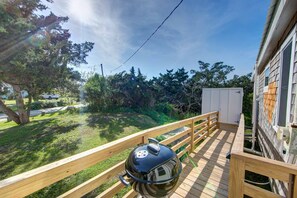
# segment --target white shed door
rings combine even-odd
[[[220,106],[217,110],[219,111],[219,122],[225,123],[229,123],[228,119],[229,115],[228,117],[229,109],[229,91],[221,91],[220,94]]]
[[[207,113],[213,111],[219,111],[220,113],[219,118],[219,122],[231,124],[237,124],[239,123],[240,115],[242,112],[242,107],[243,89],[241,88],[205,88],[203,89],[202,98],[202,113]]]
[[[229,96],[228,117],[228,121],[227,123],[239,124],[240,116],[240,115],[242,112],[242,91],[233,89],[234,90],[229,90]]]

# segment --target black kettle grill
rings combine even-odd
[[[143,197],[166,197],[172,193],[177,183],[180,174],[182,169],[181,163],[176,154],[173,150],[166,146],[161,144],[156,140],[152,138],[148,138],[149,142],[150,143],[141,145],[137,147],[130,153],[128,158],[125,164],[125,168],[126,174],[119,176],[122,183],[127,186],[132,185],[133,189],[137,192]],[[126,181],[123,176],[127,176],[128,178]]]

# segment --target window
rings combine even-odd
[[[265,75],[264,84],[264,92],[267,92],[268,91],[269,77],[270,72],[270,68],[269,67],[265,70],[264,75]]]
[[[265,71],[265,87],[268,86],[269,80],[270,68],[267,68]]]
[[[289,86],[290,70],[291,62],[292,42],[290,42],[284,49],[282,53],[282,66],[281,70],[280,89],[280,98],[279,105],[278,122],[278,126],[286,126],[287,114],[288,96]]]

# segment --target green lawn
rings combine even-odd
[[[38,101],[45,103],[58,103],[59,101],[63,101],[65,104],[70,105],[76,105],[80,103],[78,102],[77,102],[75,98],[68,98],[62,97],[57,100],[55,99],[47,100],[49,99],[41,99]],[[6,105],[14,111],[17,111],[16,102],[15,100],[3,100]],[[28,102],[28,98],[24,98],[24,102],[26,106]],[[0,111],[1,114],[3,112],[1,111]],[[35,100],[31,101],[34,102],[34,101]],[[31,108],[33,108],[32,105]],[[57,107],[57,104],[56,105]]]
[[[76,99],[74,98],[69,97],[71,98],[61,97],[57,100],[55,99],[48,100],[50,99],[40,99],[39,101],[47,102],[54,101],[62,100],[65,101],[71,101],[75,102]],[[16,101],[14,99],[12,100],[3,100],[5,104],[10,105],[16,105]],[[23,98],[24,102],[27,103],[28,103],[28,98]],[[34,102],[34,100],[31,101]]]
[[[163,124],[164,120],[167,122],[174,121],[163,114],[159,115],[156,113],[150,117],[146,115],[132,112],[118,113],[95,113],[97,114],[84,113],[58,112],[53,114],[42,116],[37,116],[32,118],[32,122],[26,125],[19,126],[11,122],[4,122],[0,123],[0,180],[38,167],[63,158],[67,157],[134,133],[142,130],[148,128]],[[129,150],[127,150],[109,159],[79,173],[69,177],[38,192],[32,195],[32,197],[54,197],[72,188],[121,161],[127,157]],[[92,197],[97,193],[112,184],[115,180],[107,184],[102,186],[94,192],[90,193],[88,197]]]
[[[4,104],[11,108],[14,112],[15,111],[17,110],[16,104],[16,101],[14,100],[3,100]],[[1,114],[3,112],[1,111],[0,111]]]
[[[3,100],[6,105],[15,105],[16,103],[16,101],[14,100]]]

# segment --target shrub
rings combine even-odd
[[[43,102],[45,101],[35,101],[31,103],[31,110],[37,110],[45,108],[51,108],[61,106],[65,106],[66,104],[67,103],[61,100],[57,102],[51,101]]]
[[[111,94],[108,82],[107,81],[104,77],[100,76],[96,73],[95,75],[90,78],[89,78],[84,87],[86,100],[89,104],[89,110],[93,112],[99,111],[108,108],[111,100]]]
[[[162,112],[167,115],[171,115],[171,114],[174,110],[173,106],[168,103],[158,103],[160,104],[156,104],[155,107],[156,111],[161,112]]]
[[[57,106],[66,106],[67,104],[65,101],[61,100],[60,100],[57,102]]]
[[[94,104],[89,104],[87,107],[87,111],[91,113],[99,112],[99,111],[103,109],[99,108],[99,106]]]
[[[178,119],[183,119],[183,115],[179,114],[177,109],[173,107],[175,106],[174,105],[167,103],[158,103],[160,104],[156,104],[154,108],[157,112],[160,112],[170,117]]]
[[[39,101],[34,101],[36,102],[32,102],[31,105],[31,110],[36,110],[44,108],[43,107],[43,102]]]
[[[71,114],[75,114],[81,112],[82,110],[83,109],[76,108],[72,106],[68,106],[66,110],[67,112]]]
[[[161,136],[157,136],[156,139],[160,142],[166,139],[167,138],[163,135],[159,135]]]
[[[57,105],[58,107],[57,102],[47,102],[43,103],[43,108],[50,108],[57,107]]]
[[[15,99],[13,94],[9,94],[7,99],[10,100],[14,100]]]

